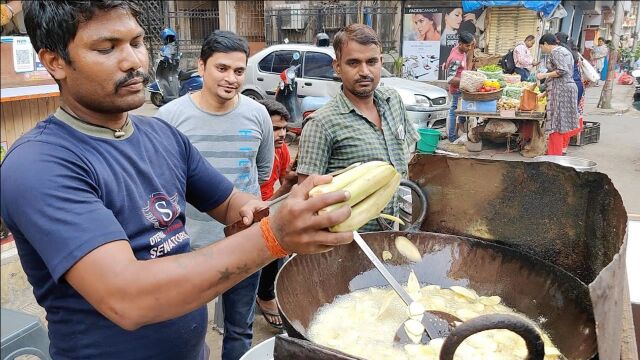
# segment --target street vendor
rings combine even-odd
[[[455,109],[457,109],[459,100],[461,95],[460,90],[460,82],[462,71],[471,68],[472,64],[471,59],[475,43],[475,39],[473,35],[464,31],[459,36],[458,44],[451,52],[447,60],[445,65],[447,77],[447,81],[449,85],[449,91],[451,102],[447,122],[448,138],[450,142],[454,142],[457,138],[457,131],[461,124],[456,121]],[[458,121],[464,121],[461,117]]]
[[[149,61],[136,4],[128,1],[25,1],[25,22],[31,42],[47,70],[60,86],[62,106],[15,142],[2,164],[0,213],[13,234],[20,259],[39,304],[46,309],[52,359],[209,359],[206,343],[207,315],[205,304],[273,260],[291,253],[318,253],[351,241],[352,233],[331,233],[323,229],[346,220],[350,214],[349,206],[321,215],[316,213],[327,205],[346,201],[348,194],[335,192],[308,199],[308,193],[315,185],[332,181],[330,176],[313,176],[293,188],[290,195],[274,214],[245,230],[200,250],[191,251],[189,234],[184,229],[186,202],[226,225],[241,219],[248,225],[253,221],[253,212],[266,203],[240,191],[205,160],[185,136],[162,120],[127,114],[144,103]]]
[[[325,174],[345,167],[357,162],[366,162],[376,160],[386,161],[393,165],[403,178],[407,178],[410,153],[418,138],[417,132],[408,118],[400,96],[392,87],[377,87],[380,81],[382,68],[381,43],[377,33],[370,27],[362,24],[352,24],[340,30],[335,36],[333,42],[336,58],[333,62],[334,69],[342,81],[342,91],[326,104],[311,115],[303,130],[299,147],[297,168],[299,183],[312,174]],[[398,208],[397,201],[393,200],[383,212],[389,214],[397,214]],[[382,228],[373,220],[363,227],[362,231],[376,231]]]
[[[533,67],[538,65],[538,62],[533,60],[533,57],[529,49],[532,48],[535,42],[535,37],[532,35],[528,35],[525,40],[518,43],[515,47],[513,51],[513,55],[515,66],[515,72],[521,76],[521,81],[528,81],[530,74],[533,69]]]

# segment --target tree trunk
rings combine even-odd
[[[622,1],[618,0],[615,3],[615,16],[613,26],[613,32],[611,42],[612,45],[609,50],[609,59],[607,71],[607,77],[604,85],[601,94],[597,107],[604,109],[611,109],[612,92],[615,79],[615,67],[618,57],[618,52],[620,48],[620,38],[624,13],[623,5]]]
[[[614,84],[615,76],[615,64],[617,63],[618,53],[618,49],[614,47],[614,48],[610,50],[609,57],[607,72],[607,77],[603,87],[599,101],[597,107],[603,109],[611,109],[612,92]]]

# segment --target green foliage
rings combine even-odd
[[[402,75],[402,71],[404,63],[404,58],[398,54],[395,56],[391,53],[386,53],[393,59],[392,72],[394,76],[401,77]]]

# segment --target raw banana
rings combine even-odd
[[[334,177],[331,183],[319,185],[313,188],[309,193],[310,197],[343,189],[345,186],[354,181],[373,169],[380,166],[385,165],[391,166],[387,163],[382,161],[370,161]]]
[[[335,204],[320,210],[320,213],[335,210],[345,205],[352,207],[351,216],[343,222],[328,229],[333,232],[350,231],[357,230],[371,220],[379,216],[381,212],[393,197],[400,183],[400,174],[389,163],[378,161],[368,162],[335,177],[331,183],[317,186],[309,192],[310,197],[329,192],[342,190],[347,191],[351,194],[350,199],[342,203]]]

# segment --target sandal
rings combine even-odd
[[[260,303],[257,298],[256,301],[256,305],[262,314],[266,322],[271,326],[276,329],[280,330],[283,328],[282,324],[282,320],[280,315],[278,311],[274,312],[263,308],[260,304]],[[280,319],[280,323],[278,323],[272,320],[273,317],[278,317],[276,318]]]

